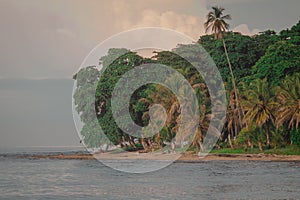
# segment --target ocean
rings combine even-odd
[[[0,199],[18,200],[19,199],[60,199],[64,200],[85,199],[147,199],[151,200],[158,199],[272,199],[300,199],[300,169],[299,162],[278,162],[256,161],[204,161],[196,163],[174,163],[167,167],[157,171],[143,174],[133,174],[117,171],[108,167],[95,160],[59,160],[18,158],[19,155],[30,154],[44,154],[64,152],[74,152],[60,149],[54,150],[29,150],[24,149],[0,153]]]

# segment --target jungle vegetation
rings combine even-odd
[[[171,51],[156,52],[152,58],[143,58],[136,53],[126,49],[110,49],[106,55],[99,60],[103,67],[100,71],[93,65],[80,70],[74,77],[77,82],[77,89],[74,94],[76,108],[84,124],[81,134],[85,144],[89,147],[98,147],[106,139],[95,131],[99,124],[106,136],[115,145],[119,145],[126,150],[134,150],[143,149],[148,152],[153,148],[162,148],[166,143],[170,143],[175,136],[178,129],[181,112],[179,103],[174,94],[165,87],[157,84],[147,84],[135,91],[131,98],[129,105],[130,114],[135,123],[141,126],[146,126],[149,122],[149,107],[155,104],[162,104],[166,110],[167,118],[165,125],[158,133],[151,137],[136,138],[125,133],[118,127],[113,117],[111,109],[111,96],[115,85],[123,74],[137,66],[149,63],[158,63],[171,67],[181,73],[194,89],[197,95],[199,107],[201,112],[197,130],[190,148],[196,151],[204,150],[201,144],[205,136],[211,117],[211,107],[210,96],[206,84],[201,76],[189,62],[176,54],[176,52],[186,52],[191,57],[196,57],[200,55],[193,54],[193,48],[200,44],[212,58],[221,74],[225,86],[228,105],[225,122],[218,142],[215,148],[225,148],[250,150],[257,149],[261,152],[284,147],[300,147],[300,21],[292,27],[277,33],[273,30],[267,30],[252,36],[244,35],[240,33],[229,31],[229,22],[232,16],[224,14],[225,10],[219,7],[213,7],[207,16],[207,20],[204,25],[209,34],[200,36],[197,44],[181,45]],[[87,98],[82,98],[96,91],[94,102]],[[97,121],[91,120],[90,113],[96,113]]]

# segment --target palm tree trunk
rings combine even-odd
[[[231,149],[234,149],[234,147],[231,140],[231,136],[229,132],[228,135],[228,141],[230,145]]]
[[[259,150],[261,152],[263,152],[262,143],[260,142],[258,142]]]
[[[204,148],[201,141],[199,141],[199,143],[200,151],[203,152],[204,150]]]
[[[249,139],[248,141],[248,145],[252,150],[253,148],[253,144]]]
[[[153,147],[152,142],[150,136],[147,141],[148,144],[151,151],[153,151]]]
[[[231,63],[229,58],[225,42],[224,38],[222,38],[223,45],[225,52],[225,53],[229,67],[231,75],[233,87],[234,89],[235,96],[237,109],[238,109],[238,115],[240,123],[241,123],[242,117],[241,113],[240,112],[239,102],[238,97],[236,85],[234,76]],[[240,125],[241,127],[241,124]]]
[[[270,133],[269,135],[270,129],[269,131],[269,127],[266,123],[266,134],[267,146],[269,150],[271,146],[270,145]]]
[[[125,147],[127,147],[126,141],[124,136],[122,136],[122,142]]]
[[[144,138],[142,137],[141,139],[141,143],[143,147],[143,148],[146,152],[148,150],[148,146],[147,143],[146,143]]]
[[[128,140],[131,146],[135,148],[137,148],[135,144],[134,139],[132,136],[129,136],[129,140]]]

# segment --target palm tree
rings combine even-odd
[[[205,106],[204,104],[200,106],[200,115],[199,122],[197,126],[195,135],[194,136],[192,141],[191,146],[196,147],[196,154],[200,153],[199,152],[199,148],[200,146],[200,151],[204,151],[205,150],[203,145],[203,141],[206,133],[209,127],[209,123],[211,118],[211,114],[208,112],[207,111],[206,104]]]
[[[238,97],[237,89],[231,63],[228,54],[224,38],[223,39],[223,35],[229,28],[229,24],[224,20],[231,20],[231,16],[229,14],[225,15],[223,15],[224,8],[215,6],[216,7],[212,7],[212,11],[210,11],[207,15],[207,20],[204,24],[206,34],[210,29],[214,34],[215,39],[222,39],[223,45],[225,52],[231,75],[233,88],[234,90],[236,106],[238,109],[238,116],[241,121],[242,117],[242,113],[240,109]],[[239,127],[240,129],[243,127]]]
[[[234,91],[231,91],[229,94],[229,104],[227,109],[224,128],[226,128],[227,129],[223,130],[227,132],[227,138],[231,148],[233,149],[234,147],[232,143],[231,138],[234,138],[238,136],[239,132],[240,130],[241,132],[241,127],[243,126],[241,117],[240,119],[239,116],[239,112],[240,108],[237,107],[236,99],[235,96]]]
[[[229,24],[224,20],[231,20],[231,16],[229,14],[225,15],[223,15],[224,8],[215,6],[216,7],[212,7],[213,10],[208,13],[207,16],[207,20],[204,24],[206,31],[207,32],[210,28],[214,34],[216,40],[217,39],[222,39],[223,37],[223,32],[224,32],[229,29]]]
[[[273,114],[273,111],[276,104],[273,99],[274,97],[271,92],[267,79],[257,79],[251,83],[250,82],[250,86],[245,92],[245,98],[243,101],[243,107],[246,112],[243,119],[243,123],[245,123],[248,130],[252,125],[256,125],[259,129],[264,129],[266,136],[266,142],[268,147],[270,147],[270,126],[275,123],[275,118]]]
[[[281,86],[280,86],[275,89],[277,96],[277,100],[280,106],[278,106],[277,113],[277,117],[276,122],[277,128],[281,126],[286,123],[288,124],[288,129],[294,128],[298,129],[298,128],[300,121],[300,74],[298,73],[297,73],[292,76],[287,76],[282,82]]]

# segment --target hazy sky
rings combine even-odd
[[[122,31],[138,27],[155,26],[173,29],[184,33],[197,40],[204,32],[203,23],[208,9],[213,5],[222,5],[232,16],[231,29],[248,34],[256,33],[263,30],[272,29],[277,31],[288,28],[297,23],[300,18],[298,10],[300,6],[300,0],[170,0],[38,0],[0,0],[0,128],[0,147],[7,146],[45,146],[78,145],[78,138],[73,124],[71,108],[72,84],[71,76],[76,72],[84,58],[94,46],[109,37]]]

